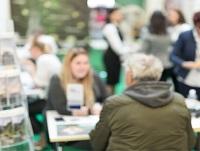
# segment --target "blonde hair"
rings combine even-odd
[[[163,66],[160,60],[154,56],[152,55],[148,55],[137,53],[139,54],[133,54],[128,57],[124,63],[125,67],[125,69],[130,70],[132,73],[133,79],[136,80],[140,81],[145,80],[159,80],[161,76],[163,70]]]
[[[39,48],[42,53],[49,53],[49,51],[47,45],[46,45],[38,40],[38,37],[40,36],[37,36],[33,37],[30,49],[34,48],[35,47]]]
[[[84,102],[86,106],[90,107],[94,104],[94,100],[93,83],[93,77],[91,69],[89,71],[87,75],[82,79],[80,79],[80,81],[75,80],[72,74],[72,69],[71,71],[70,65],[73,59],[77,56],[83,54],[88,56],[88,54],[85,49],[81,48],[71,48],[67,53],[64,58],[63,64],[60,75],[61,83],[65,91],[66,89],[67,84],[72,83],[77,83],[77,82],[83,85],[84,93]]]

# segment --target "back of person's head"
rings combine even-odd
[[[196,12],[193,16],[193,21],[194,25],[200,27],[200,11]]]
[[[126,59],[124,63],[125,69],[125,71],[130,71],[133,79],[137,81],[156,81],[160,79],[163,70],[163,66],[160,60],[156,57],[152,55],[147,55],[140,53],[136,54],[133,54],[131,55]]]
[[[154,11],[150,19],[149,29],[150,33],[159,35],[166,34],[167,32],[167,22],[166,18],[162,12],[160,11]]]

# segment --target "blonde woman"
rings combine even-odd
[[[96,107],[95,102],[100,102],[101,104],[107,95],[104,84],[101,81],[91,70],[89,60],[89,58],[86,50],[82,48],[74,48],[70,50],[69,50],[64,59],[63,66],[59,75],[56,75],[52,77],[48,93],[48,99],[46,107],[46,110],[56,110],[61,114],[74,115],[78,116],[91,114],[99,114],[100,110],[100,108],[96,109],[94,108]],[[83,106],[79,109],[72,110],[68,110],[68,103],[66,93],[66,88],[68,84],[80,84],[83,86],[84,96],[84,106]]]
[[[40,149],[44,147],[45,143],[44,137],[44,133],[42,131],[42,126],[41,122],[38,121],[36,117],[37,114],[41,114],[45,106],[46,102],[46,96],[45,96],[48,85],[52,76],[60,72],[61,64],[59,60],[55,55],[51,54],[45,49],[45,45],[42,43],[38,41],[37,37],[35,37],[30,48],[31,59],[35,61],[35,62],[28,60],[24,62],[25,64],[26,69],[31,75],[34,83],[33,88],[39,88],[43,91],[44,97],[40,97],[33,101],[30,101],[28,105],[29,110],[29,114],[31,122],[33,128],[34,134],[40,134],[42,139],[38,142],[35,143],[35,149],[39,150]]]

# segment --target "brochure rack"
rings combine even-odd
[[[33,147],[32,138],[33,134],[27,110],[27,107],[23,93],[22,85],[20,79],[20,69],[15,50],[15,45],[14,34],[10,33],[0,33],[0,151],[16,150],[25,151],[34,151]]]

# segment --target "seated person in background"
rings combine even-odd
[[[42,43],[38,41],[37,37],[36,37],[31,46],[30,50],[31,58],[32,59],[30,62],[30,60],[26,62],[27,68],[28,70],[31,74],[35,83],[36,87],[43,88],[47,88],[50,80],[53,75],[59,73],[61,68],[61,63],[59,59],[54,54],[50,54],[48,50],[45,49],[45,45]],[[34,61],[32,61],[33,59]],[[34,63],[35,62],[35,65]]]
[[[61,114],[72,115],[88,115],[89,113],[94,114],[99,114],[101,110],[101,106],[97,107],[94,102],[97,102],[102,103],[105,98],[107,97],[107,93],[105,89],[104,83],[92,72],[90,67],[88,54],[87,53],[85,49],[81,48],[74,48],[70,50],[69,50],[66,55],[64,59],[63,66],[60,74],[58,75],[53,76],[50,83],[48,94],[48,102],[47,100],[46,110],[55,110],[59,113]],[[66,93],[66,89],[68,84],[80,84],[83,86],[84,100],[84,107],[83,105],[80,109],[72,110],[68,110],[68,103]]]
[[[128,88],[120,96],[111,96],[106,100],[100,115],[100,120],[97,124],[95,129],[90,134],[93,151],[113,151],[117,150],[124,151],[132,150],[143,151],[149,150],[156,151],[167,151],[171,150],[184,151],[188,151],[192,149],[194,142],[193,130],[191,126],[191,119],[190,114],[184,102],[184,97],[174,92],[172,92],[171,85],[165,82],[158,81],[163,71],[163,67],[160,60],[151,55],[138,54],[134,54],[125,60],[126,82]]]
[[[30,60],[25,61],[25,69],[29,72],[32,77],[34,85],[34,88],[38,88],[42,90],[43,96],[42,94],[43,97],[36,100],[30,103],[29,104],[29,114],[31,121],[32,126],[33,128],[34,134],[38,134],[41,133],[42,129],[42,124],[36,119],[36,115],[42,112],[44,108],[46,103],[45,98],[46,91],[51,77],[55,74],[59,72],[61,67],[61,64],[59,60],[55,55],[47,53],[45,49],[45,45],[42,43],[38,42],[37,37],[33,42],[30,49],[31,58],[36,62],[34,63]]]
[[[23,50],[18,51],[18,54],[19,58],[23,59],[26,58],[30,57],[30,54],[28,50],[29,50],[32,44],[36,37],[37,37],[37,41],[44,44],[46,50],[48,50],[48,53],[56,54],[58,52],[58,48],[55,38],[53,36],[45,34],[43,30],[41,29],[37,29],[33,31],[32,32],[29,36],[27,40],[27,41],[22,49]]]

